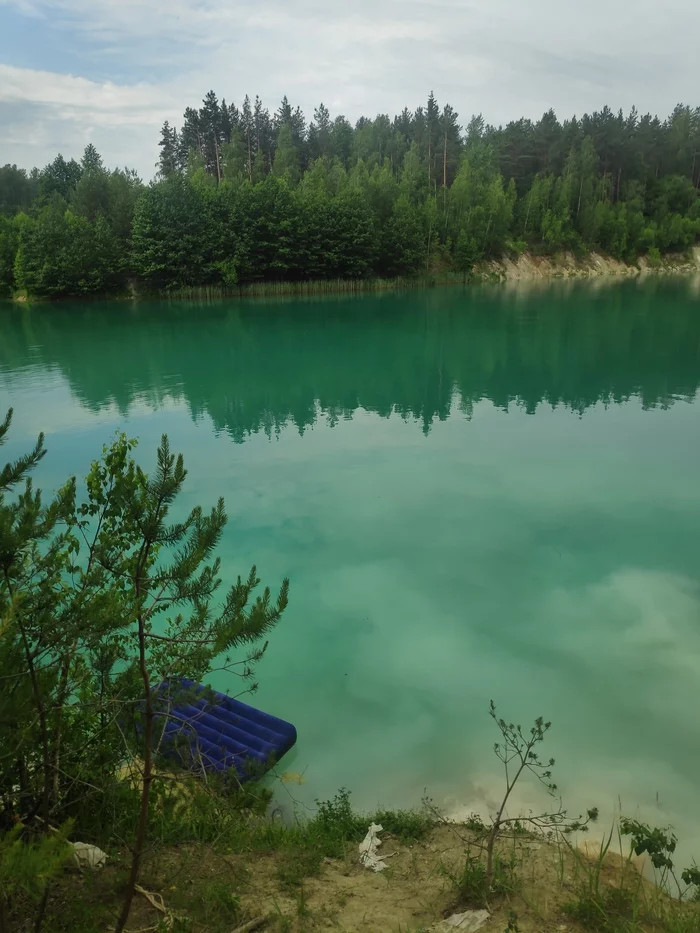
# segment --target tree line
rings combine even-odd
[[[46,297],[115,292],[135,280],[156,291],[198,286],[229,287],[253,282],[428,275],[452,272],[468,276],[479,261],[529,249],[539,254],[597,249],[625,261],[690,248],[700,233],[700,109],[679,104],[665,121],[649,114],[613,112],[610,108],[561,122],[551,109],[536,122],[523,118],[500,127],[488,126],[479,114],[462,127],[457,113],[448,103],[441,108],[431,92],[424,108],[350,122],[319,104],[311,121],[285,98],[272,116],[259,98],[236,107],[209,91],[199,108],[186,108],[180,128],[162,125],[156,179],[147,186],[130,170],[107,171],[93,145],[87,147],[80,163],[59,156],[42,170],[25,171],[9,165],[0,170],[0,288]]]

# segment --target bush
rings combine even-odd
[[[638,906],[632,893],[620,888],[611,888],[601,891],[595,891],[586,886],[580,892],[576,900],[564,905],[564,912],[583,927],[601,933],[614,933],[629,929],[628,924],[634,920],[638,911]]]
[[[658,269],[661,264],[661,256],[660,252],[658,248],[653,246],[648,250],[647,257],[647,261],[650,268],[654,269]]]
[[[286,885],[299,885],[305,877],[318,873],[324,858],[342,858],[365,837],[370,822],[380,823],[385,831],[395,836],[403,842],[411,842],[425,837],[434,823],[431,818],[419,812],[403,810],[381,810],[372,815],[364,815],[353,811],[350,801],[350,792],[342,787],[331,799],[317,802],[318,810],[314,819],[291,828],[282,828],[282,858],[278,867],[278,878]]]
[[[475,908],[484,908],[495,899],[511,894],[517,889],[518,883],[515,873],[516,862],[513,858],[505,859],[498,855],[494,857],[492,878],[489,879],[485,862],[478,856],[472,855],[471,849],[467,848],[463,870],[457,874],[443,870],[454,886],[457,898],[455,909],[466,907]]]
[[[403,842],[408,843],[422,839],[426,836],[434,824],[433,820],[425,813],[409,810],[398,810],[394,811],[378,810],[370,820],[382,825],[383,829]]]

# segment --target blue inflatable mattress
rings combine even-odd
[[[211,771],[224,771],[235,769],[241,781],[259,777],[272,767],[296,743],[297,733],[293,725],[237,700],[187,680],[182,680],[175,684],[161,684],[157,692],[156,708],[160,718],[165,720],[160,748],[161,752],[190,768]]]

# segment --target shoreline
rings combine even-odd
[[[655,265],[645,256],[639,257],[636,264],[630,264],[595,251],[578,258],[570,252],[544,256],[538,256],[530,252],[525,252],[516,259],[505,257],[482,264],[482,277],[486,282],[497,276],[499,281],[504,283],[558,279],[587,278],[680,275],[700,274],[700,246],[694,246],[685,254],[666,253]]]
[[[593,930],[620,933],[695,933],[700,923],[700,907],[695,899],[680,900],[666,890],[664,873],[652,871],[649,858],[637,857],[613,826],[590,834],[538,834],[519,828],[496,841],[497,873],[490,893],[483,884],[484,826],[473,818],[461,823],[438,818],[428,823],[417,811],[385,811],[377,825],[379,869],[361,864],[358,842],[371,822],[371,816],[348,815],[358,832],[341,824],[327,837],[308,834],[309,821],[285,825],[269,817],[254,819],[237,831],[227,825],[216,842],[192,839],[159,842],[144,862],[141,883],[130,914],[130,929],[147,930],[168,929],[207,933],[265,930],[269,933],[320,933],[336,931],[446,933],[456,928],[487,933],[587,933]],[[110,848],[107,864],[98,871],[64,871],[52,885],[46,917],[74,924],[88,916],[96,928],[108,929],[119,904],[119,877],[129,853],[124,846]],[[30,904],[25,898],[12,917],[21,923],[31,921]]]
[[[578,258],[571,252],[540,256],[527,250],[515,258],[508,256],[479,262],[469,277],[453,272],[436,273],[412,278],[333,279],[300,281],[268,281],[225,287],[214,285],[191,286],[170,290],[141,290],[136,282],[129,283],[127,291],[107,294],[48,298],[30,297],[23,293],[10,296],[5,300],[20,304],[48,303],[70,301],[102,301],[177,300],[328,295],[350,295],[375,292],[429,289],[437,287],[533,283],[545,284],[557,280],[571,280],[612,279],[659,276],[687,276],[700,275],[700,245],[696,245],[685,254],[666,254],[656,263],[651,263],[646,256],[639,257],[636,264],[630,264],[595,251]]]

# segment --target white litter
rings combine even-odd
[[[486,910],[470,910],[460,914],[455,914],[447,919],[440,922],[434,929],[436,933],[449,933],[453,930],[463,931],[461,933],[474,933],[480,929],[490,918],[490,913]]]
[[[364,839],[359,845],[360,863],[364,866],[371,869],[376,872],[380,872],[387,868],[386,864],[378,853],[377,850],[381,842],[377,834],[383,831],[383,827],[379,824],[371,823]]]
[[[103,867],[108,857],[106,853],[97,846],[80,842],[69,843],[73,849],[74,860],[77,866],[81,871],[86,869],[95,870]]]

